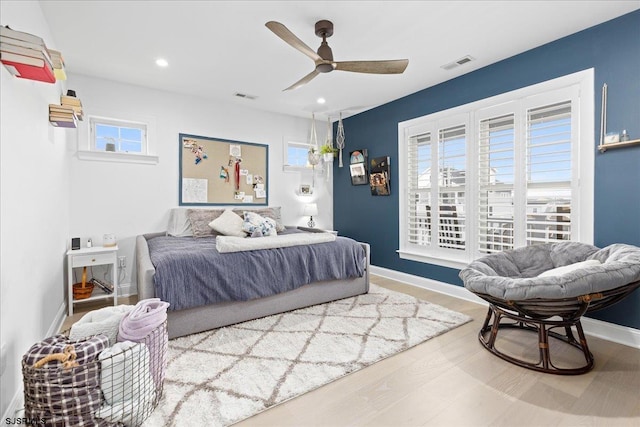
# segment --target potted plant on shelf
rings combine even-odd
[[[336,153],[339,151],[331,145],[329,144],[325,144],[320,147],[320,152],[323,156],[323,160],[326,162],[332,162]]]

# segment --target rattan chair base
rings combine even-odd
[[[594,358],[590,351],[579,319],[545,320],[537,320],[500,309],[492,304],[489,309],[485,322],[478,335],[479,341],[488,351],[504,360],[519,366],[540,372],[564,375],[576,375],[585,373],[591,370],[594,364]],[[499,330],[516,329],[537,332],[539,356],[538,362],[533,363],[502,352],[496,348],[496,342]],[[579,349],[583,353],[586,364],[574,367],[556,367],[553,363],[550,351],[549,337]],[[576,328],[579,337],[579,341],[575,339],[572,328]],[[557,328],[564,328],[564,334],[551,330]]]
[[[540,372],[564,375],[574,375],[586,373],[593,368],[594,359],[589,349],[580,320],[585,313],[602,309],[618,302],[640,287],[640,280],[607,291],[570,298],[554,299],[536,299],[516,301],[505,300],[485,294],[475,293],[490,304],[487,316],[478,336],[480,342],[491,353],[513,364]],[[537,363],[529,362],[504,353],[498,350],[495,345],[498,333],[502,329],[512,328],[537,332],[538,336],[539,359]],[[585,358],[585,365],[569,368],[560,368],[553,365],[549,345],[550,337],[581,350]],[[563,329],[565,334],[552,330],[554,329]],[[576,340],[573,331],[574,326],[578,335]]]

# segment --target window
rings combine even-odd
[[[120,153],[141,154],[147,154],[147,125],[143,123],[127,122],[118,120],[93,117],[90,118],[91,151],[104,151]]]
[[[311,166],[308,162],[308,153],[313,145],[308,143],[290,141],[285,144],[284,153],[284,170],[301,170]]]
[[[155,127],[155,119],[151,117],[140,117],[141,121],[131,121],[95,116],[89,116],[84,135],[89,135],[87,140],[82,139],[79,143],[78,157],[83,160],[153,164],[158,164],[158,156],[152,154],[150,143],[151,139],[150,135]]]
[[[528,245],[567,240],[593,242],[593,71],[589,70],[399,124],[400,195],[400,257],[457,268],[483,255]]]

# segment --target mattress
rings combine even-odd
[[[364,276],[366,266],[366,254],[361,244],[349,238],[338,236],[334,242],[261,250],[227,253],[219,253],[216,249],[215,237],[202,238],[159,236],[148,240],[150,259],[155,268],[154,281],[155,296],[170,303],[169,310],[180,310],[223,302],[252,300],[286,292],[314,282],[346,279]]]

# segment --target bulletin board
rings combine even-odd
[[[179,205],[186,206],[221,205],[268,205],[268,145],[199,136],[180,133],[179,138]]]

